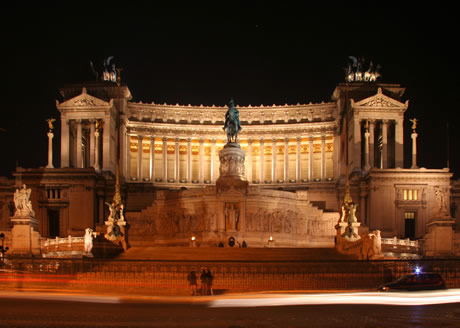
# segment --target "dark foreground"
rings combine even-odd
[[[409,306],[375,305],[308,305],[253,307],[211,307],[211,303],[197,297],[196,301],[178,302],[166,302],[159,300],[131,300],[111,303],[110,299],[98,303],[66,300],[44,299],[0,298],[0,327],[157,327],[224,327],[228,328],[247,327],[369,327],[460,327],[460,303],[453,303],[437,305]]]

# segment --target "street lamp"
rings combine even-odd
[[[3,244],[0,247],[1,257],[2,261],[1,262],[3,267],[4,262],[4,258],[5,254],[9,249],[9,247],[4,248],[4,241],[5,237],[4,233],[0,233],[1,244]]]

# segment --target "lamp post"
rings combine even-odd
[[[2,245],[0,247],[1,257],[2,261],[1,262],[3,267],[4,263],[4,257],[5,253],[9,250],[9,247],[4,248],[4,241],[5,237],[4,233],[0,233],[0,237]]]

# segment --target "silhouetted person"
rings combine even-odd
[[[192,296],[196,296],[197,290],[197,278],[196,273],[194,268],[192,268],[192,269],[188,274],[187,279],[189,283],[190,289],[191,287]]]

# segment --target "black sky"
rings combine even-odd
[[[0,175],[10,175],[16,165],[24,167],[45,166],[47,161],[47,117],[60,117],[54,102],[61,99],[57,89],[65,84],[93,80],[88,60],[100,64],[107,56],[114,56],[117,66],[123,68],[122,79],[130,88],[135,101],[178,104],[225,105],[232,96],[238,105],[283,104],[329,101],[335,86],[343,80],[347,56],[363,56],[382,66],[383,83],[400,83],[406,89],[405,99],[410,101],[405,118],[419,118],[418,133],[419,166],[430,168],[446,168],[448,155],[447,140],[450,140],[450,163],[453,171],[460,174],[460,158],[457,152],[459,136],[456,126],[459,109],[457,103],[459,76],[457,43],[459,30],[455,9],[432,4],[429,8],[419,6],[403,9],[395,4],[391,7],[336,5],[332,2],[322,6],[299,6],[287,1],[275,6],[262,1],[220,2],[214,7],[198,4],[183,6],[182,2],[172,2],[167,6],[155,6],[133,1],[123,6],[103,1],[96,5],[92,2],[60,2],[28,6],[22,4],[4,13],[2,24],[3,40],[2,67],[5,84],[0,127],[8,130],[0,133],[0,144],[3,148]],[[55,167],[59,162],[59,126],[57,126],[55,141]],[[410,145],[410,122],[406,119],[405,128],[406,145]],[[410,148],[406,147],[405,159],[406,167],[410,165]],[[446,127],[449,122],[449,137]]]

